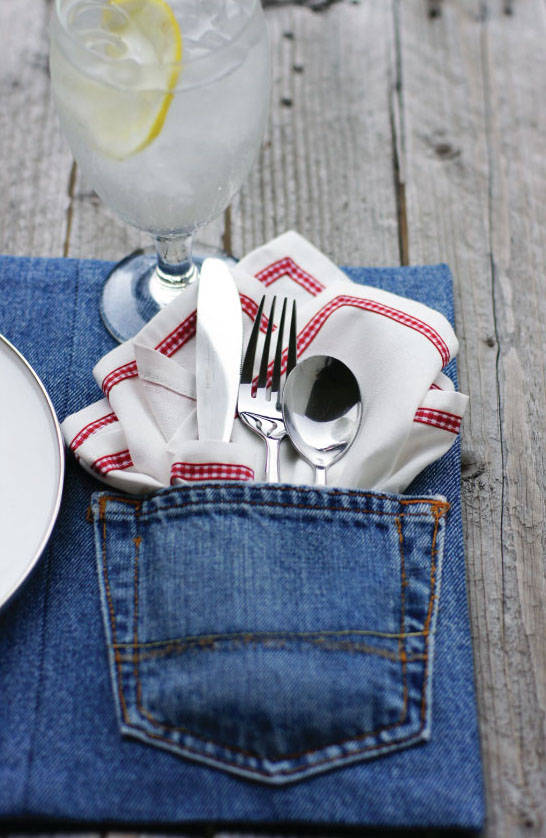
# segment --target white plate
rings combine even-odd
[[[56,519],[60,504],[64,472],[64,451],[60,429],[52,404],[39,378],[25,359],[5,338],[0,335],[0,382],[3,394],[0,407],[0,608],[23,582],[37,562],[46,545]]]

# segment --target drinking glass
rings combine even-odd
[[[192,236],[196,230],[224,211],[247,175],[263,137],[268,108],[269,60],[266,26],[260,0],[55,0],[51,29],[50,67],[53,93],[61,125],[79,167],[103,201],[127,223],[152,234],[156,252],[139,251],[122,260],[107,277],[101,302],[101,314],[108,329],[119,341],[134,335],[156,311],[197,278],[198,269],[192,256]]]

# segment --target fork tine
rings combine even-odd
[[[289,338],[286,374],[288,375],[297,363],[297,338],[296,315],[296,300],[293,301]]]
[[[258,381],[257,385],[258,389],[265,388],[267,385],[267,378],[269,358],[269,352],[274,316],[276,297],[273,297],[273,299],[270,311],[268,325],[263,347]]]
[[[277,394],[276,404],[277,408],[280,408],[280,386],[281,372],[283,341],[283,337],[285,318],[287,303],[287,298],[284,298],[280,321],[278,329],[278,333],[274,363],[272,375],[271,392],[271,396],[273,399],[273,393]]]
[[[262,298],[258,308],[244,358],[241,373],[241,383],[247,384],[252,382],[255,356],[261,321],[265,300],[265,294]]]

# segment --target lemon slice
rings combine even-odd
[[[110,158],[123,160],[149,146],[162,130],[179,76],[182,53],[182,38],[179,25],[171,8],[165,0],[108,0],[103,9],[100,34],[86,44],[97,57],[90,60],[85,76],[60,57],[52,56],[52,71],[58,59],[57,84],[61,109],[83,134],[84,142]]]
[[[103,28],[121,41],[126,50],[124,57],[134,61],[140,66],[142,82],[147,89],[133,91],[109,107],[104,107],[104,113],[108,115],[107,123],[97,127],[101,128],[101,148],[112,156],[121,159],[142,150],[160,134],[173,97],[173,91],[178,80],[182,55],[182,38],[180,28],[172,9],[165,0],[110,0],[103,14]]]

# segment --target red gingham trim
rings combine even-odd
[[[92,469],[103,476],[114,470],[122,470],[134,466],[130,455],[129,450],[125,449],[117,453],[106,455],[97,459],[92,465]]]
[[[156,345],[155,349],[170,358],[175,353],[190,339],[195,335],[196,329],[196,311],[194,311],[170,333]],[[108,396],[113,387],[122,381],[139,376],[136,361],[132,361],[113,370],[105,376],[102,382],[101,387],[105,396]]]
[[[171,466],[171,485],[178,478],[187,481],[218,480],[236,480],[245,481],[254,479],[254,470],[244,465],[240,464],[220,463],[216,462],[206,463],[198,463],[176,462]]]
[[[124,380],[137,377],[138,373],[136,361],[132,361],[113,370],[105,376],[102,382],[101,387],[105,396],[108,397],[110,392],[114,386]]]
[[[439,333],[427,323],[407,313],[375,301],[346,295],[341,295],[334,298],[321,309],[309,322],[298,337],[298,353],[304,350],[314,338],[329,317],[337,310],[345,306],[349,306],[379,314],[419,332],[431,342],[441,355],[443,365],[447,364],[450,358],[449,348]]]
[[[297,352],[298,356],[309,346],[325,323],[334,312],[345,306],[351,306],[382,315],[411,328],[419,332],[433,344],[440,354],[444,367],[448,362],[450,358],[449,348],[439,333],[428,324],[411,315],[372,300],[342,295],[334,298],[315,314],[299,334],[297,338]],[[286,348],[283,352],[281,371],[285,371],[288,351]],[[268,366],[268,384],[271,377],[274,361],[273,359]]]
[[[434,426],[440,429],[445,430],[454,434],[458,434],[461,426],[461,417],[451,413],[433,409],[421,407],[416,412],[414,419],[415,422]]]
[[[169,358],[174,354],[190,339],[196,334],[197,311],[194,311],[154,348]]]
[[[69,448],[74,451],[85,442],[87,438],[100,429],[118,421],[116,414],[112,412],[89,423],[80,430],[70,443]]]
[[[283,276],[288,276],[294,281],[314,296],[324,290],[325,286],[310,274],[297,265],[291,257],[285,257],[273,263],[256,273],[255,277],[267,287],[268,287]]]

